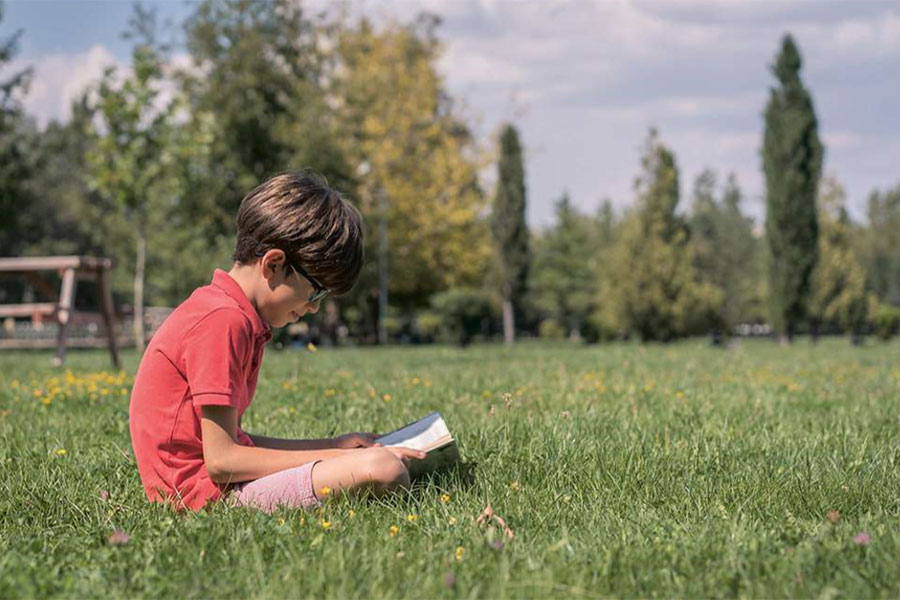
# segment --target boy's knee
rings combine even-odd
[[[371,448],[366,450],[366,469],[373,482],[380,487],[408,486],[409,482],[409,473],[402,460],[398,458],[389,450],[382,448]]]

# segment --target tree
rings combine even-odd
[[[33,124],[24,117],[21,107],[21,98],[27,91],[31,75],[31,69],[25,69],[0,80],[0,224],[0,257],[21,253],[25,237],[21,229],[22,206],[28,204],[27,191],[23,185],[33,170],[34,153],[32,144],[35,138]],[[0,69],[16,55],[21,30],[0,42]],[[5,5],[0,1],[0,22],[2,22]]]
[[[407,26],[389,22],[377,31],[366,19],[355,24],[343,23],[336,28],[335,67],[330,78],[331,101],[338,111],[347,164],[357,166],[359,206],[370,233],[383,221],[387,229],[388,278],[392,304],[405,308],[425,307],[433,294],[450,288],[476,286],[483,280],[490,257],[490,244],[485,214],[487,201],[477,179],[483,163],[471,132],[455,109],[436,67],[441,49],[435,34],[436,20],[423,16]],[[355,299],[361,303],[377,282],[372,263],[363,273]],[[366,235],[367,256],[375,257],[379,235]]]
[[[513,343],[515,336],[515,314],[521,310],[522,297],[525,292],[529,267],[528,231],[525,219],[526,211],[526,191],[523,158],[518,132],[513,125],[508,124],[503,128],[500,138],[500,155],[491,224],[494,242],[497,251],[499,279],[502,301],[504,339],[507,344]]]
[[[741,213],[742,194],[734,175],[730,175],[719,197],[716,174],[710,170],[706,170],[697,177],[694,187],[694,199],[689,223],[694,253],[694,265],[701,280],[721,290],[722,294],[721,312],[716,319],[724,329],[723,333],[730,331],[740,322],[751,322],[761,319],[760,280],[761,276],[759,243],[752,233],[752,220]]]
[[[863,260],[870,278],[871,289],[881,303],[900,308],[900,184],[892,189],[872,192],[868,200],[867,218],[868,224],[860,243]]]
[[[642,172],[634,183],[638,200],[636,208],[625,219],[615,245],[609,253],[607,279],[601,283],[594,320],[600,330],[612,332],[635,333],[644,341],[665,341],[709,329],[720,310],[721,291],[709,284],[699,281],[694,266],[693,248],[689,242],[688,227],[675,211],[679,200],[678,173],[673,153],[660,142],[654,128],[649,134],[642,159]]]
[[[571,205],[568,195],[564,194],[556,204],[556,220],[552,227],[534,236],[532,267],[529,278],[529,286],[534,297],[534,303],[555,326],[563,328],[570,337],[581,338],[594,304],[596,289],[598,264],[602,258],[604,237],[601,231],[601,221],[583,214]]]
[[[203,177],[198,177],[188,194],[189,200],[205,206],[217,204],[224,232],[232,233],[234,216],[244,195],[268,177],[297,165],[291,160],[300,154],[309,162],[299,165],[315,169],[331,179],[334,174],[329,165],[316,157],[332,156],[327,137],[318,134],[322,126],[315,121],[317,116],[326,124],[330,121],[324,110],[312,115],[303,112],[309,103],[321,108],[321,57],[316,47],[316,29],[299,4],[283,0],[264,2],[204,0],[184,24],[192,66],[178,74],[194,125],[208,129],[211,138],[210,159]]]
[[[770,300],[773,324],[783,343],[790,343],[801,320],[806,316],[811,276],[817,260],[818,236],[816,197],[821,170],[823,150],[817,131],[818,125],[811,97],[800,78],[801,56],[791,36],[786,34],[772,70],[779,84],[770,90],[770,97],[765,112],[765,129],[762,152],[763,166],[766,182],[766,235],[769,251]]]
[[[851,243],[852,224],[846,211],[844,190],[834,178],[825,178],[819,196],[819,260],[813,273],[810,312],[815,320],[834,324],[842,330],[850,332],[853,343],[858,344],[867,319],[869,302],[866,284],[866,272]]]
[[[132,25],[134,33],[139,39],[133,50],[131,72],[120,81],[114,68],[107,69],[99,85],[96,115],[98,123],[88,155],[89,180],[97,192],[115,201],[121,209],[134,230],[135,250],[134,293],[134,334],[137,347],[142,351],[144,344],[143,307],[147,241],[150,219],[162,217],[162,212],[157,208],[164,199],[174,197],[170,167],[173,161],[171,138],[174,122],[175,105],[172,101],[162,108],[157,106],[163,74],[163,58],[154,38],[155,15],[137,6]]]

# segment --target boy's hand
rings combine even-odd
[[[425,452],[405,447],[396,447],[392,446],[390,447],[385,447],[385,449],[391,452],[405,464],[406,466],[411,458],[424,459],[427,455]]]
[[[354,432],[341,435],[334,438],[334,444],[336,448],[343,449],[365,448],[373,446],[378,435],[370,432]]]

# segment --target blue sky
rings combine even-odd
[[[762,114],[772,79],[767,69],[785,32],[792,32],[804,56],[804,79],[812,92],[826,149],[826,172],[837,177],[847,190],[852,215],[861,218],[870,191],[900,185],[900,12],[898,1],[776,0],[583,0],[540,2],[497,0],[358,1],[350,3],[352,11],[378,19],[408,19],[423,9],[441,15],[445,53],[439,65],[453,96],[485,144],[490,144],[502,121],[513,119],[521,129],[526,149],[530,224],[543,225],[552,221],[553,202],[566,189],[577,206],[593,211],[605,197],[621,208],[633,202],[632,183],[638,169],[640,150],[649,126],[657,126],[663,141],[675,151],[681,173],[682,207],[688,206],[694,177],[707,165],[723,174],[734,171],[747,196],[744,208],[758,219],[763,215],[763,184],[759,156],[762,134]],[[25,107],[41,121],[67,117],[68,100],[111,63],[127,61],[128,44],[119,38],[132,9],[130,2],[36,1],[8,1],[0,37],[20,28],[25,30],[16,66],[31,64],[37,73]],[[156,2],[161,14],[179,21],[191,11],[184,1]]]

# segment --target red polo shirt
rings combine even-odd
[[[228,486],[211,481],[204,463],[201,434],[201,407],[207,405],[232,406],[237,410],[239,419],[252,400],[265,344],[271,337],[268,326],[259,315],[235,280],[227,272],[216,270],[210,285],[196,289],[190,297],[173,311],[153,336],[142,358],[135,380],[130,403],[130,433],[139,471],[148,498],[152,501],[172,500],[177,506],[197,510],[220,497]],[[238,426],[237,442],[252,447],[252,439]]]

